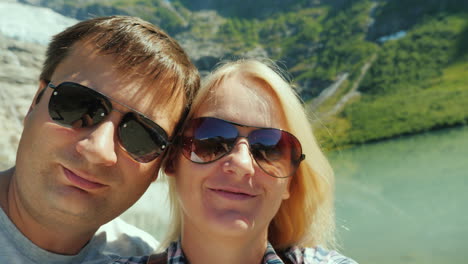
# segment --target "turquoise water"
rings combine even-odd
[[[330,161],[335,169],[337,181],[336,190],[337,227],[342,253],[355,259],[362,264],[378,263],[383,264],[392,263],[404,264],[467,263],[468,255],[468,246],[464,239],[468,236],[468,214],[465,210],[468,200],[468,127],[462,127],[365,145],[329,154]],[[164,183],[155,183],[136,205],[123,215],[124,219],[152,233],[156,237],[160,239],[168,224],[167,191]]]
[[[341,252],[354,258],[361,263],[466,263],[468,258],[468,246],[466,242],[468,235],[468,214],[465,207],[468,203],[468,127],[462,127],[361,146],[330,154],[329,157],[336,171],[337,183],[336,191],[337,225],[343,248]]]

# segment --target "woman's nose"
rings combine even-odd
[[[228,155],[229,159],[226,162],[228,163],[224,167],[226,172],[231,172],[236,174],[240,176],[247,176],[245,175],[252,176],[255,171],[255,162],[253,157],[250,151],[249,145],[246,139],[240,139],[235,145],[231,151]]]

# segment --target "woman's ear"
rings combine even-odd
[[[283,191],[282,196],[281,194],[283,200],[285,200],[289,199],[290,195],[290,191],[292,178],[290,177],[285,180],[289,181],[287,183],[286,189]]]

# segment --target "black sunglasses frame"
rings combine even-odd
[[[49,115],[54,122],[64,127],[73,128],[86,128],[91,127],[100,123],[109,115],[111,111],[115,111],[121,113],[123,116],[118,126],[118,137],[119,145],[131,158],[140,163],[148,163],[160,156],[168,147],[172,143],[165,130],[155,122],[140,112],[127,105],[117,101],[109,97],[98,91],[78,83],[70,82],[63,82],[56,86],[50,81],[46,88],[50,87],[53,91],[49,99],[48,106]],[[59,111],[55,109],[54,98],[61,89],[67,90],[72,88],[81,89],[90,95],[90,98],[100,101],[100,105],[96,105],[99,107],[103,106],[105,109],[105,113],[101,113],[101,119],[91,124],[87,124],[83,122],[77,127],[67,123],[68,122],[61,122],[59,118],[54,118],[54,115],[60,115]],[[125,138],[122,134],[123,129],[126,128],[128,123],[124,123],[124,121],[135,121],[147,134],[152,140],[155,136],[162,143],[157,147],[161,150],[155,149],[148,153],[141,155],[133,152],[128,149],[132,146],[127,145],[126,141],[130,140]],[[119,104],[130,111],[125,112],[112,107],[112,103]],[[42,96],[42,91],[38,96],[37,102],[39,102],[39,96]],[[159,145],[154,139],[153,141],[154,145]],[[82,113],[83,115],[87,113]]]
[[[249,143],[249,150],[252,156],[252,157],[262,170],[269,175],[276,178],[286,178],[291,176],[295,173],[298,168],[300,164],[306,157],[302,152],[302,147],[299,140],[292,134],[287,131],[280,129],[276,128],[264,127],[251,126],[237,123],[213,117],[198,117],[189,121],[184,128],[179,136],[178,143],[176,144],[180,145],[183,156],[190,161],[197,164],[207,164],[212,163],[224,157],[229,154],[233,150],[236,143],[240,138],[246,138]],[[233,145],[229,145],[228,144],[229,148],[226,152],[212,160],[205,162],[201,162],[195,161],[185,155],[184,148],[186,144],[185,140],[189,140],[192,145],[194,136],[185,136],[186,130],[194,121],[200,120],[204,120],[211,119],[215,120],[232,125],[233,127],[243,127],[252,128],[256,129],[252,131],[246,136],[241,136],[238,129],[236,128],[237,134],[234,141]],[[296,144],[299,148],[299,153],[301,153],[297,160],[292,160],[290,161],[294,168],[287,176],[279,176],[273,175],[266,170],[257,159],[256,155],[254,155],[252,151],[253,146],[251,144],[249,136],[253,133],[258,132],[258,130],[272,130],[281,132],[283,134],[287,134],[291,138],[295,140]]]

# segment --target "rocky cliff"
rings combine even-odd
[[[22,121],[28,109],[37,87],[40,70],[44,59],[45,49],[45,42],[49,41],[50,37],[76,21],[62,16],[48,9],[24,5],[12,1],[0,2],[0,170],[8,168],[14,164],[17,146],[22,130]]]
[[[5,169],[13,164],[15,156],[17,144],[22,130],[22,121],[27,111],[36,88],[39,71],[42,62],[45,49],[44,47],[36,44],[26,43],[9,38],[0,34],[0,134],[0,170]]]

